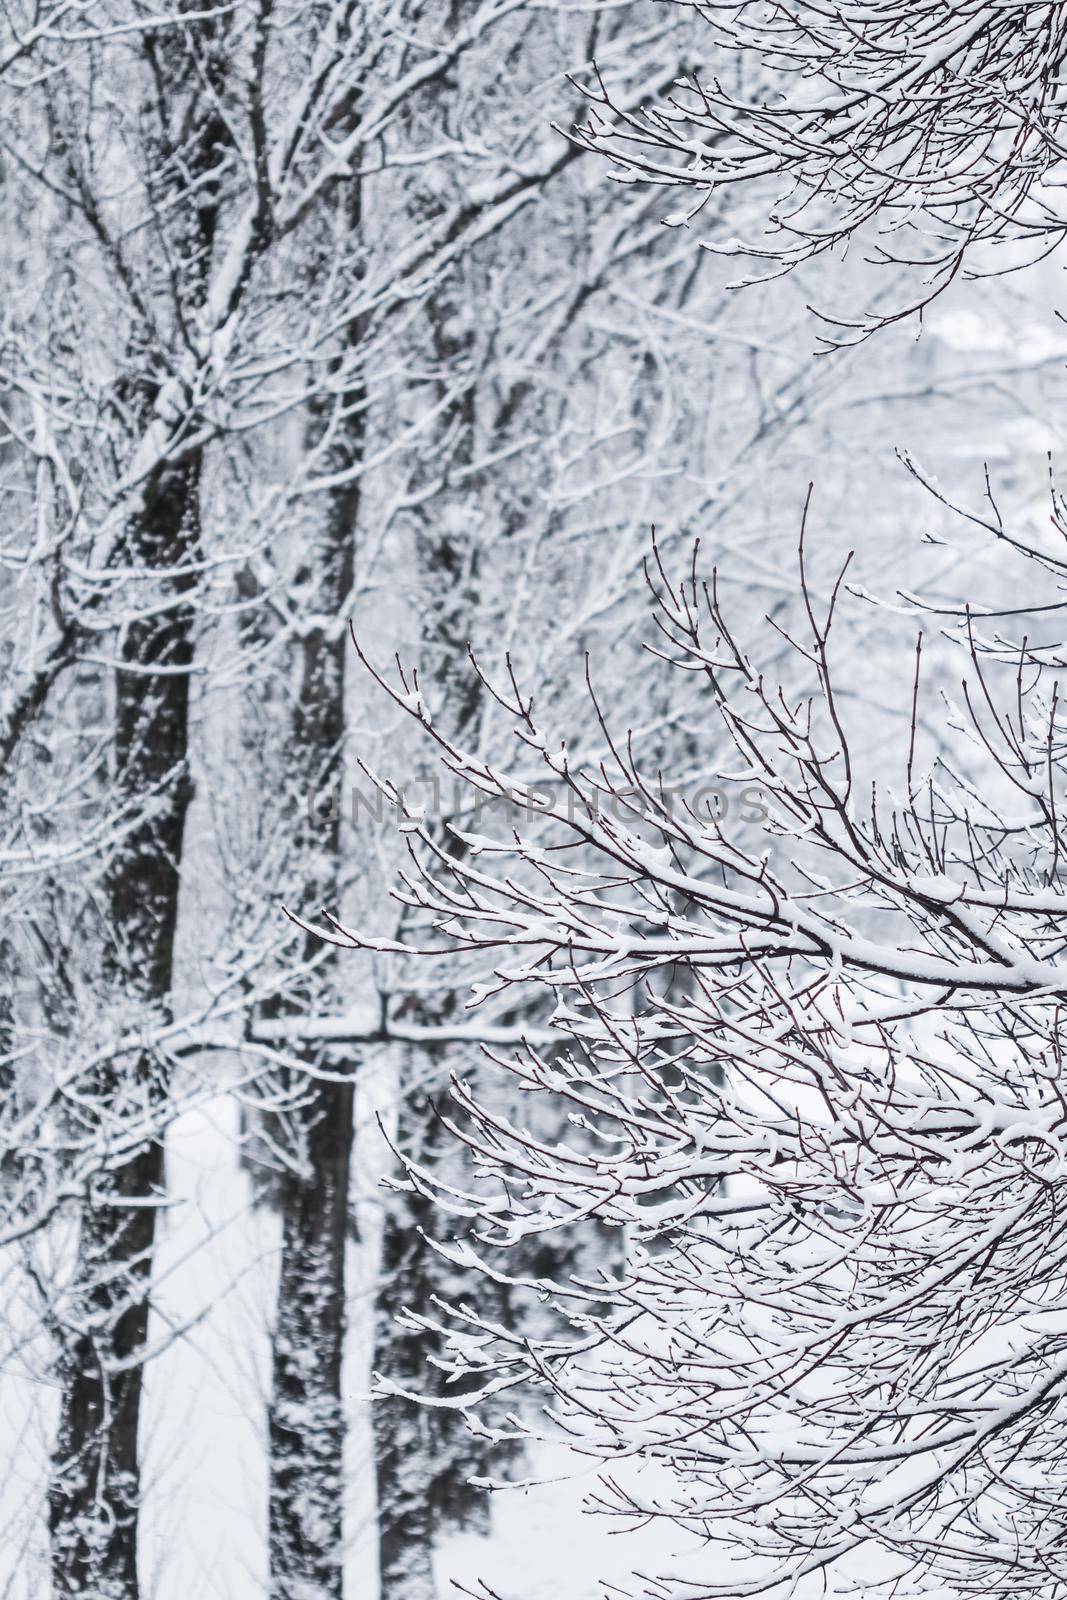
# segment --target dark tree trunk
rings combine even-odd
[[[374,1423],[376,1466],[378,1480],[379,1590],[381,1600],[435,1600],[432,1566],[433,1537],[440,1519],[434,1500],[435,1463],[441,1466],[439,1414],[403,1398],[392,1396],[376,1401]],[[377,1300],[376,1368],[384,1378],[416,1392],[425,1387],[428,1342],[424,1333],[404,1332],[395,1321],[405,1308],[426,1308],[432,1282],[425,1258],[428,1246],[418,1231],[420,1212],[430,1209],[418,1196],[393,1196],[387,1211],[381,1250],[380,1284]],[[446,1467],[454,1465],[445,1453]]]
[[[68,1295],[55,1318],[62,1389],[49,1492],[53,1584],[56,1594],[91,1600],[138,1600],[137,1544],[141,1491],[138,1438],[158,1205],[163,1195],[163,1138],[169,1089],[165,1062],[148,1049],[131,1048],[86,1076],[79,1099],[82,1141],[99,1156],[98,1174],[81,1204],[77,1258]],[[184,830],[191,796],[188,756],[190,688],[200,536],[201,450],[191,449],[178,460],[163,459],[144,480],[116,552],[116,585],[125,584],[130,619],[119,630],[114,692],[114,790],[128,830],[114,847],[103,874],[101,987],[113,1037],[170,1018]],[[200,17],[184,29],[143,37],[145,74],[141,121],[147,190],[157,228],[142,288],[154,311],[131,330],[119,414],[138,418],[142,432],[152,424],[168,361],[158,342],[165,328],[183,349],[187,329],[203,304],[211,266],[229,132],[218,114],[226,72],[225,41],[215,20]]]
[[[340,1600],[343,1576],[344,1422],[341,1382],[346,1313],[345,1249],[348,1232],[348,1194],[353,1124],[352,1081],[325,1081],[314,1076],[316,1067],[339,1071],[335,1062],[309,1050],[307,1075],[288,1084],[294,1099],[276,1136],[290,1158],[275,1190],[284,1217],[272,1357],[272,1392],[269,1413],[270,1459],[269,1526],[271,1593],[275,1600]],[[340,830],[346,657],[349,644],[342,612],[352,588],[359,499],[357,487],[339,489],[331,497],[309,559],[314,612],[328,620],[304,638],[301,680],[292,719],[288,784],[298,877],[293,890],[308,909],[336,905],[341,891]],[[349,394],[350,413],[330,454],[330,470],[340,471],[358,464],[363,440],[362,414],[357,396]],[[306,994],[287,994],[273,1014],[307,1014],[330,999],[330,979],[324,974]],[[309,816],[308,796],[338,798],[327,815]],[[315,943],[306,953],[322,954]]]
[[[435,1540],[442,1528],[473,1525],[484,1517],[485,1494],[470,1489],[467,1479],[489,1467],[485,1446],[475,1443],[460,1413],[390,1396],[375,1402],[374,1425],[378,1512],[380,1600],[434,1600],[432,1557]],[[446,490],[430,499],[415,521],[414,536],[422,618],[420,665],[424,679],[432,682],[451,731],[458,739],[475,727],[481,703],[480,684],[469,668],[466,651],[478,615],[481,574],[478,533],[452,531],[446,513],[450,506],[469,504],[475,485],[468,479],[460,496]],[[433,1205],[417,1194],[401,1191],[391,1195],[385,1211],[376,1307],[374,1371],[412,1393],[432,1394],[442,1378],[430,1361],[435,1342],[425,1330],[409,1331],[398,1323],[402,1312],[430,1310],[434,1295],[448,1299],[447,1270],[431,1244],[436,1220]],[[409,1051],[401,1071],[398,1145],[405,1157],[431,1169],[447,1159],[452,1147],[440,1123],[438,1098],[423,1086],[447,1078],[447,1062],[439,1047]],[[434,398],[443,397],[450,375],[473,355],[474,341],[463,313],[474,301],[476,286],[461,277],[433,298],[427,308],[428,340],[441,370]],[[470,465],[474,452],[476,412],[474,387],[470,384],[445,411],[438,423],[450,453],[446,472]],[[409,1018],[426,1026],[443,1022],[455,1009],[454,996],[439,1002],[416,1001]],[[451,852],[460,849],[455,837],[442,835],[441,846]],[[431,455],[428,471],[442,471]]]
[[[55,1592],[100,1600],[137,1600],[136,1546],[140,1498],[138,1434],[157,1204],[162,1192],[163,1163],[161,1115],[167,1085],[151,1053],[119,1056],[84,1087],[85,1136],[98,1140],[103,1169],[82,1207],[74,1284],[59,1320],[62,1330],[60,1421],[53,1455],[49,1502]],[[166,1017],[172,980],[183,835],[190,796],[187,759],[189,679],[194,611],[185,598],[195,580],[186,572],[170,583],[170,609],[129,625],[120,642],[120,660],[139,669],[116,674],[115,779],[120,800],[140,808],[140,820],[119,846],[104,878],[108,946],[103,975],[121,1030],[127,1005],[147,1019]],[[199,458],[162,470],[147,484],[140,511],[127,530],[125,558],[143,569],[162,571],[187,566],[198,547]]]
[[[79,1296],[77,1314],[85,1329],[69,1339],[63,1358],[64,1380],[58,1437],[54,1455],[49,1504],[55,1594],[106,1600],[137,1600],[137,1536],[140,1501],[138,1438],[143,1369],[141,1360],[148,1318],[148,1284],[154,1244],[155,1212],[145,1201],[161,1192],[162,1146],[153,1140],[138,1155],[115,1172],[107,1186],[107,1196],[86,1205],[79,1238],[79,1277],[92,1282]]]
[[[491,1466],[486,1446],[470,1434],[461,1414],[390,1395],[375,1402],[375,1440],[379,1495],[379,1600],[435,1600],[432,1561],[435,1539],[443,1528],[485,1526],[485,1493],[471,1488],[468,1479]],[[412,1393],[431,1393],[440,1376],[429,1360],[439,1343],[426,1329],[405,1329],[399,1319],[405,1310],[434,1313],[433,1296],[448,1299],[460,1286],[430,1244],[440,1220],[430,1200],[402,1189],[390,1195],[385,1213],[376,1314],[375,1368],[384,1379]],[[436,1169],[455,1149],[440,1119],[442,1096],[408,1100],[403,1107],[400,1135],[406,1155],[425,1169]],[[419,1052],[418,1068],[425,1072],[425,1052]]]
[[[272,1354],[272,1394],[269,1416],[270,1471],[269,1516],[271,1594],[279,1600],[324,1600],[341,1596],[343,1575],[344,1427],[341,1381],[345,1324],[345,1247],[347,1232],[349,1160],[352,1135],[352,1084],[316,1083],[301,1110],[309,1175],[306,1181],[289,1175],[283,1182],[284,1229]]]

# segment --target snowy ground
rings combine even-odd
[[[176,1124],[167,1139],[168,1191],[173,1197],[162,1231],[153,1338],[165,1346],[148,1368],[144,1444],[145,1503],[141,1557],[144,1600],[265,1600],[267,1592],[265,1412],[269,1369],[269,1320],[277,1245],[276,1222],[266,1210],[252,1208],[249,1183],[237,1159],[237,1102],[223,1093]],[[545,1450],[527,1465],[535,1484],[493,1495],[489,1537],[460,1533],[443,1540],[434,1561],[439,1599],[493,1592],[502,1600],[601,1600],[637,1571],[723,1577],[723,1557],[660,1525],[633,1530],[582,1512],[582,1497],[596,1486],[587,1463],[565,1452]],[[43,1490],[48,1443],[54,1426],[55,1389],[37,1375],[47,1369],[43,1349],[15,1346],[0,1367],[0,1600],[40,1600],[49,1593]],[[347,1524],[346,1591],[355,1600],[377,1600],[366,1331],[361,1314],[369,1302],[365,1263],[354,1249],[350,1265],[352,1333],[346,1378],[350,1419]],[[15,1261],[0,1274],[5,1324],[32,1326],[32,1307],[11,1301],[10,1288],[20,1277]],[[829,1592],[815,1580],[793,1600],[812,1600]]]
[[[251,1207],[248,1183],[236,1160],[236,1103],[222,1096],[176,1124],[168,1141],[168,1177],[175,1203],[168,1212],[161,1241],[154,1338],[168,1343],[149,1368],[144,1435],[146,1504],[142,1527],[142,1568],[146,1600],[260,1600],[266,1590],[264,1417],[269,1353],[268,1328],[276,1238],[273,1218]],[[546,1482],[493,1497],[491,1536],[455,1534],[438,1549],[436,1569],[441,1600],[483,1580],[505,1600],[598,1600],[606,1582],[619,1581],[658,1542],[647,1533],[621,1538],[579,1509],[589,1478],[582,1463],[546,1453],[531,1469]],[[47,1445],[54,1419],[54,1391],[33,1375],[41,1366],[30,1351],[0,1374],[0,1600],[38,1600],[48,1592],[42,1492]],[[375,1600],[372,1483],[367,1426],[365,1340],[359,1339],[360,1262],[353,1257],[354,1344],[347,1377],[352,1419],[347,1591],[361,1600]]]
[[[237,1160],[238,1116],[234,1099],[224,1095],[180,1119],[167,1139],[168,1187],[175,1203],[168,1209],[160,1245],[154,1338],[166,1346],[148,1368],[144,1444],[145,1502],[141,1559],[144,1600],[263,1600],[267,1594],[265,1413],[269,1364],[269,1320],[278,1232],[270,1213],[252,1207],[248,1181]],[[502,1600],[603,1600],[635,1570],[707,1575],[710,1562],[721,1582],[723,1558],[660,1526],[629,1530],[582,1511],[582,1499],[595,1485],[587,1464],[563,1451],[544,1451],[527,1465],[535,1484],[493,1496],[490,1535],[456,1534],[443,1541],[434,1561],[439,1599],[493,1592]],[[43,1491],[48,1442],[54,1425],[55,1389],[36,1375],[45,1368],[44,1353],[29,1344],[0,1366],[0,1600],[40,1600],[49,1593]],[[367,1340],[360,1313],[368,1303],[359,1251],[352,1252],[352,1336],[346,1381],[350,1410],[347,1593],[359,1600],[376,1600],[373,1489],[368,1422]],[[30,1326],[30,1308],[6,1301],[5,1320]],[[15,1271],[0,1275],[0,1292],[18,1280]]]

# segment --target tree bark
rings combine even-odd
[[[116,597],[127,603],[127,619],[119,629],[114,687],[113,790],[128,827],[103,869],[101,988],[115,1053],[78,1088],[83,1140],[99,1158],[98,1173],[80,1207],[77,1256],[70,1290],[55,1320],[62,1391],[48,1488],[54,1592],[94,1600],[138,1600],[137,1545],[141,1492],[138,1439],[157,1216],[164,1180],[163,1136],[169,1093],[166,1063],[148,1050],[117,1048],[132,1026],[170,1019],[184,834],[191,795],[189,764],[190,675],[194,658],[203,450],[190,449],[151,468],[126,519],[115,557]],[[209,283],[229,132],[218,113],[226,72],[225,40],[215,20],[195,19],[185,30],[143,38],[144,90],[139,112],[147,198],[157,222],[155,254],[146,265],[124,373],[117,386],[118,411],[137,419],[128,437],[135,450],[158,419],[156,406],[176,349],[182,352]],[[84,189],[84,209],[98,235],[106,230],[96,197]],[[193,389],[187,388],[182,403],[195,412]]]
[[[138,1433],[156,1218],[163,1177],[161,1116],[168,1089],[157,1061],[146,1052],[117,1058],[86,1085],[81,1102],[89,1105],[87,1134],[99,1140],[105,1158],[109,1139],[121,1142],[81,1209],[75,1281],[62,1316],[60,1417],[48,1493],[54,1591],[101,1600],[137,1600],[137,1535],[140,1500]],[[115,751],[116,787],[121,799],[141,806],[141,819],[123,841],[105,875],[104,896],[109,935],[103,975],[121,1027],[126,1006],[150,1016],[167,1015],[172,979],[183,837],[190,796],[187,756],[193,608],[185,598],[195,581],[187,570],[172,579],[169,609],[128,625],[120,645],[121,666],[116,674]],[[125,558],[145,570],[186,569],[199,543],[199,456],[178,467],[162,467],[147,484],[141,508],[127,530]]]
[[[467,1479],[489,1467],[487,1447],[473,1439],[461,1414],[392,1396],[376,1401],[374,1422],[379,1530],[379,1600],[434,1600],[432,1557],[435,1538],[443,1528],[475,1525],[485,1517],[485,1494],[471,1489]],[[480,601],[481,553],[478,533],[453,529],[447,512],[473,503],[474,484],[467,480],[459,492],[445,488],[429,501],[416,520],[414,536],[422,613],[422,670],[458,739],[475,728],[481,704],[480,683],[468,669],[466,643],[475,633]],[[419,1195],[398,1190],[385,1208],[376,1310],[374,1366],[377,1373],[408,1391],[430,1393],[443,1380],[429,1360],[435,1342],[425,1330],[409,1331],[398,1324],[403,1310],[428,1310],[435,1294],[448,1298],[448,1271],[433,1246],[435,1208]],[[432,1169],[453,1151],[439,1117],[447,1093],[425,1095],[424,1084],[447,1081],[447,1059],[439,1046],[409,1051],[401,1068],[399,1146],[406,1158]],[[472,357],[476,338],[465,314],[476,299],[477,274],[461,268],[457,280],[434,296],[427,308],[428,342],[444,375]],[[438,425],[450,445],[445,476],[473,460],[476,423],[476,391],[470,383],[444,412]],[[411,1017],[423,1025],[439,1024],[455,1011],[455,996],[411,1001]],[[451,853],[463,849],[452,836],[442,836],[441,845]]]
[[[272,1355],[272,1395],[269,1416],[270,1473],[269,1520],[271,1594],[281,1600],[340,1600],[343,1580],[344,1424],[341,1382],[345,1325],[345,1259],[353,1097],[351,1083],[316,1083],[302,1110],[309,1178],[288,1175],[283,1181],[284,1228]]]
[[[379,1505],[379,1600],[435,1600],[432,1559],[435,1539],[445,1527],[477,1527],[486,1531],[486,1494],[470,1487],[469,1478],[503,1462],[503,1452],[486,1446],[469,1432],[461,1414],[390,1395],[375,1402],[375,1442]],[[405,1329],[398,1321],[404,1310],[433,1312],[432,1297],[455,1298],[459,1283],[431,1246],[438,1218],[432,1202],[418,1194],[402,1190],[391,1194],[385,1215],[376,1314],[375,1368],[385,1379],[411,1392],[429,1392],[443,1380],[429,1361],[439,1343],[428,1331]],[[440,1118],[448,1094],[421,1099],[411,1096],[402,1107],[402,1140],[407,1157],[429,1170],[437,1169],[455,1148]],[[425,1073],[425,1051],[419,1051],[419,1071]]]
[[[343,1579],[344,1423],[341,1383],[346,1316],[345,1248],[348,1231],[348,1194],[353,1124],[353,1084],[314,1077],[323,1055],[312,1048],[305,1052],[309,1072],[299,1083],[290,1078],[293,1101],[280,1136],[290,1158],[276,1189],[284,1219],[272,1352],[272,1392],[269,1410],[270,1469],[269,1526],[271,1593],[275,1600],[340,1600]],[[340,803],[325,816],[309,817],[308,795],[334,796],[342,787],[347,639],[342,612],[352,587],[360,492],[355,485],[333,491],[310,555],[315,611],[326,620],[303,639],[301,678],[292,720],[288,787],[293,809],[299,904],[336,906],[341,890]],[[363,444],[362,408],[351,393],[341,433],[330,454],[330,470],[340,471],[358,464]],[[329,1001],[327,976],[304,994],[288,994],[274,1014],[313,1012],[317,1001]],[[306,954],[322,953],[313,941]]]

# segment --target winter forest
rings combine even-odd
[[[911,1600],[1067,1600],[1067,704],[1067,4],[972,0],[2,0],[0,46],[0,1600]]]

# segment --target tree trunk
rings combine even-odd
[[[74,1283],[60,1318],[62,1333],[60,1417],[49,1490],[54,1591],[99,1600],[136,1600],[140,1484],[138,1432],[156,1217],[163,1176],[161,1110],[167,1093],[162,1070],[150,1052],[117,1057],[83,1088],[88,1134],[115,1151],[82,1207]],[[187,760],[189,679],[193,650],[193,610],[183,598],[195,581],[187,572],[170,581],[170,609],[129,624],[120,643],[120,659],[139,670],[116,672],[115,783],[121,801],[141,806],[141,818],[120,845],[104,877],[108,945],[104,975],[121,1033],[128,1007],[145,1019],[166,1017],[172,980],[183,835],[190,796]],[[128,528],[124,558],[141,569],[164,571],[188,564],[198,548],[200,460],[194,456],[180,467],[160,469],[146,487],[141,509]]]
[[[491,1452],[472,1437],[461,1414],[390,1396],[375,1402],[374,1422],[379,1534],[379,1600],[434,1600],[432,1553],[437,1533],[448,1527],[468,1527],[485,1519],[486,1495],[469,1487],[468,1478],[488,1470]],[[457,740],[475,732],[482,699],[479,680],[469,669],[466,642],[476,635],[481,596],[481,544],[475,514],[477,483],[467,476],[460,491],[448,487],[449,474],[469,467],[474,458],[478,395],[471,381],[444,410],[437,425],[448,450],[443,486],[417,512],[413,532],[422,616],[420,669]],[[374,1371],[409,1392],[431,1393],[444,1379],[428,1359],[435,1347],[431,1335],[399,1326],[401,1312],[428,1310],[435,1295],[448,1299],[449,1270],[433,1247],[435,1208],[419,1195],[398,1190],[385,1208],[376,1306]],[[439,1119],[448,1094],[425,1093],[426,1083],[447,1083],[447,1053],[433,1045],[407,1051],[401,1070],[398,1146],[405,1157],[431,1169],[455,1153]],[[481,285],[473,263],[465,263],[426,306],[426,340],[442,375],[432,387],[436,400],[444,397],[449,377],[475,358],[478,336],[470,315]],[[425,1026],[441,1023],[456,1010],[455,996],[432,1000],[411,998],[410,1019]],[[440,843],[449,854],[463,851],[457,839],[442,832]],[[415,469],[441,473],[441,462],[428,450],[429,467]]]
[[[294,1097],[286,1113],[281,1138],[290,1158],[276,1190],[283,1214],[283,1235],[272,1349],[272,1393],[269,1412],[270,1461],[269,1524],[271,1595],[277,1600],[341,1600],[343,1572],[344,1427],[341,1381],[345,1327],[345,1257],[353,1115],[353,1084],[315,1078],[323,1053],[307,1050],[308,1076],[289,1085]],[[327,621],[309,631],[303,643],[302,675],[292,721],[289,771],[299,903],[311,907],[336,905],[341,891],[340,802],[325,816],[309,818],[308,795],[339,795],[343,777],[345,667],[348,644],[341,613],[352,588],[359,496],[355,486],[334,491],[310,555],[315,611]],[[330,470],[340,471],[359,463],[363,440],[362,412],[355,396],[349,394],[349,414],[330,456]],[[329,980],[320,978],[306,993],[286,995],[273,1014],[307,1014],[329,999]],[[322,952],[313,941],[307,955]]]
[[[435,1600],[432,1566],[433,1538],[439,1518],[432,1491],[441,1463],[441,1416],[454,1423],[451,1414],[437,1413],[401,1397],[390,1396],[375,1402],[374,1431],[378,1486],[379,1600]],[[430,1205],[417,1195],[393,1194],[387,1207],[382,1239],[379,1284],[376,1306],[376,1368],[384,1377],[416,1392],[426,1384],[428,1336],[400,1329],[395,1321],[405,1307],[426,1308],[434,1286],[428,1258],[429,1248],[418,1227],[429,1222]],[[446,1449],[443,1464],[452,1466]],[[416,1159],[429,1153],[420,1147]],[[420,1132],[428,1132],[424,1120]]]
[[[315,1083],[302,1110],[309,1178],[286,1177],[283,1184],[284,1231],[272,1352],[272,1394],[269,1417],[270,1472],[269,1519],[271,1594],[279,1600],[340,1600],[343,1576],[344,1426],[341,1383],[345,1321],[345,1255],[353,1099],[351,1083]]]
[[[379,1600],[435,1600],[432,1564],[434,1541],[441,1528],[484,1523],[484,1494],[469,1487],[468,1477],[487,1468],[487,1447],[473,1438],[460,1414],[391,1395],[375,1402],[375,1436],[379,1497]],[[375,1369],[392,1383],[411,1392],[428,1392],[439,1376],[428,1360],[437,1342],[427,1330],[407,1330],[397,1321],[405,1310],[433,1312],[433,1296],[447,1297],[457,1284],[430,1244],[438,1220],[433,1203],[417,1193],[401,1190],[390,1195],[384,1222],[376,1316]],[[408,1158],[433,1171],[454,1148],[439,1116],[447,1095],[407,1100],[402,1107],[401,1138]],[[420,1071],[425,1071],[425,1050],[417,1056]]]
[[[99,1157],[99,1173],[81,1204],[77,1258],[69,1293],[57,1317],[62,1395],[48,1490],[55,1593],[101,1600],[138,1600],[137,1541],[141,1494],[138,1436],[158,1205],[163,1191],[163,1136],[169,1092],[166,1061],[135,1047],[114,1055],[79,1086],[83,1138]],[[190,677],[193,659],[203,451],[192,446],[178,460],[164,459],[146,475],[115,554],[116,601],[127,601],[128,619],[119,629],[114,690],[114,795],[131,825],[113,849],[103,874],[102,992],[112,1040],[170,1018],[184,832],[191,795],[188,758]],[[226,45],[213,19],[197,19],[186,29],[142,40],[147,85],[142,110],[146,193],[157,219],[156,260],[143,283],[147,311],[129,332],[127,369],[117,383],[118,410],[138,420],[129,437],[134,451],[160,419],[156,407],[174,349],[183,350],[209,282],[229,131],[217,112],[226,73]],[[195,413],[192,385],[181,402]]]

